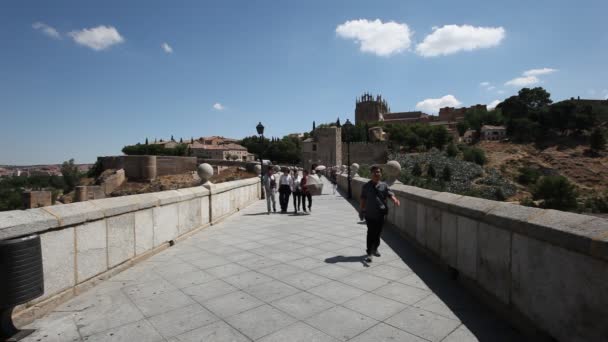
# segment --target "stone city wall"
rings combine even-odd
[[[42,249],[44,276],[44,292],[43,296],[17,308],[16,319],[20,322],[28,322],[44,314],[66,300],[132,265],[136,262],[169,246],[194,232],[217,222],[260,198],[259,178],[252,178],[231,182],[153,193],[102,199],[27,210],[0,212],[0,239],[10,239],[40,233]]]
[[[106,157],[97,157],[102,166],[102,170],[113,169],[124,169],[126,178],[130,180],[136,180],[149,181],[154,179],[159,176],[184,173],[190,171],[196,171],[197,165],[197,157],[168,156],[110,156]]]
[[[350,164],[355,163],[371,165],[374,164],[383,164],[387,162],[388,152],[388,147],[387,143],[381,142],[370,143],[360,142],[350,143]],[[348,153],[347,143],[342,143],[342,161],[345,165],[348,160]]]
[[[553,210],[547,210],[429,190],[399,184],[391,187],[401,202],[401,208],[395,208],[390,202],[388,221],[395,226],[399,233],[437,262],[458,274],[458,279],[475,294],[528,334],[541,336],[547,334],[560,341],[601,341],[608,335],[608,220],[600,218]],[[353,198],[359,199],[362,186],[369,180],[357,177],[351,182]],[[347,188],[347,176],[339,175],[338,184],[343,189]]]

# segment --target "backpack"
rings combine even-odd
[[[270,188],[272,189],[276,188],[276,181],[274,175],[271,179],[270,177]]]

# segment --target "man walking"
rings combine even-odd
[[[264,189],[266,196],[268,214],[272,213],[271,212],[271,201],[272,203],[272,208],[275,213],[276,211],[276,202],[275,198],[276,188],[277,187],[274,172],[269,166],[267,173],[263,178]]]
[[[281,213],[286,213],[288,208],[290,193],[291,195],[291,189],[293,185],[293,179],[288,170],[286,168],[280,178],[279,185],[280,203],[281,209]]]
[[[373,256],[380,257],[378,250],[380,243],[380,238],[385,218],[388,212],[387,198],[390,198],[396,206],[400,206],[400,201],[389,188],[385,182],[380,181],[382,174],[379,166],[373,165],[370,170],[371,172],[371,180],[363,186],[360,199],[360,211],[359,215],[361,219],[365,218],[368,229],[367,236],[366,262],[372,262]]]

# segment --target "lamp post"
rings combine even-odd
[[[351,130],[353,126],[353,125],[348,118],[345,123],[344,122],[343,127],[346,131],[347,153],[347,158],[348,178],[347,176],[348,184],[348,199],[352,199],[352,191],[351,184],[352,176],[351,178],[350,147],[350,138]]]
[[[260,169],[261,169],[260,173],[261,191],[261,199],[265,199],[264,187],[263,176],[264,172],[263,165],[263,160],[262,151],[264,147],[263,146],[264,140],[263,142],[264,136],[263,137],[264,130],[264,126],[263,126],[260,121],[259,123],[256,127],[257,132],[260,137],[261,147],[261,149],[259,153],[260,165]]]

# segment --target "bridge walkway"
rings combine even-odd
[[[29,342],[52,341],[183,341],[358,341],[522,341],[521,336],[472,297],[445,273],[411,248],[406,242],[390,230],[385,230],[380,251],[383,255],[367,265],[364,260],[366,226],[358,222],[356,211],[338,192],[334,193],[330,184],[325,184],[323,195],[313,197],[312,215],[265,214],[265,201],[259,201],[226,219],[157,254],[65,303],[29,326],[38,330],[23,341]]]

